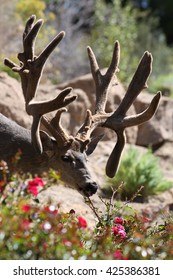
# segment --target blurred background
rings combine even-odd
[[[52,83],[56,84],[90,72],[86,49],[86,45],[90,45],[93,49],[102,68],[107,67],[111,58],[114,40],[119,40],[121,47],[121,56],[119,77],[124,84],[128,83],[141,57],[146,50],[152,53],[154,59],[152,75],[150,79],[150,91],[155,93],[158,90],[162,90],[163,94],[172,97],[173,94],[173,0],[167,0],[79,0],[0,0],[0,71],[5,71],[9,74],[15,76],[12,72],[3,65],[3,61],[4,57],[8,57],[17,62],[16,54],[22,50],[22,32],[26,21],[29,16],[34,14],[39,18],[43,18],[45,23],[39,35],[39,39],[37,43],[37,52],[41,51],[57,32],[63,30],[66,32],[66,36],[54,53],[52,54],[43,77],[43,82],[48,80]]]

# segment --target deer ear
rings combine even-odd
[[[92,154],[96,147],[99,141],[103,138],[104,134],[100,134],[102,135],[94,136],[92,137],[91,140],[87,146],[86,154],[88,155]]]
[[[44,131],[40,131],[40,136],[43,147],[43,151],[47,153],[49,157],[50,155],[51,157],[50,152],[51,154],[54,153],[54,146],[56,142],[56,140],[55,140],[51,137]]]

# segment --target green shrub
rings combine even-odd
[[[116,175],[113,179],[108,179],[106,185],[103,189],[104,192],[110,193],[117,188],[123,181],[123,187],[121,189],[119,194],[122,200],[130,199],[138,190],[142,185],[143,187],[141,194],[141,200],[145,200],[151,195],[155,195],[165,191],[171,188],[172,184],[165,179],[160,168],[158,163],[158,159],[152,154],[151,150],[149,150],[145,153],[140,153],[137,149],[133,148],[129,148],[129,149],[123,157],[121,163],[120,167]]]

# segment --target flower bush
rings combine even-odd
[[[103,259],[107,260],[112,259],[116,260],[157,259],[173,259],[173,216],[164,213],[165,217],[162,223],[152,222],[158,220],[158,216],[162,216],[163,213],[153,213],[152,216],[147,213],[140,214],[128,205],[118,202],[112,202],[115,200],[105,201],[100,198],[106,207],[105,213],[100,213],[94,205],[90,198],[86,198],[86,202],[98,219],[96,226],[92,229],[89,228],[89,223],[84,217],[76,215],[75,209],[69,209],[69,213],[61,213],[56,205],[40,203],[38,193],[44,190],[51,185],[51,178],[42,179],[38,177],[32,178],[23,178],[16,175],[11,181],[5,183],[0,199],[0,259],[46,259],[50,260],[55,259],[59,260],[70,259]]]

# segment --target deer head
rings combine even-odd
[[[125,128],[131,126],[138,125],[149,120],[154,114],[157,108],[161,94],[159,91],[154,97],[148,109],[141,113],[133,116],[126,116],[127,111],[143,88],[147,88],[147,80],[151,72],[152,58],[151,53],[145,52],[134,75],[126,93],[119,106],[113,113],[105,113],[105,107],[109,90],[113,79],[118,70],[119,59],[120,55],[120,48],[118,40],[115,42],[113,54],[111,62],[106,74],[102,75],[91,47],[87,48],[93,78],[95,83],[96,91],[96,97],[95,112],[87,111],[85,120],[81,127],[75,136],[69,136],[63,128],[61,124],[61,114],[67,110],[65,107],[70,103],[74,102],[77,96],[72,93],[72,88],[65,88],[56,98],[46,101],[36,101],[36,92],[43,70],[45,63],[49,56],[65,35],[63,31],[59,33],[41,53],[38,57],[35,54],[35,41],[43,21],[39,20],[35,23],[35,16],[31,16],[28,20],[23,35],[23,53],[18,54],[20,65],[15,64],[10,59],[5,59],[4,63],[14,71],[19,73],[21,78],[22,88],[26,106],[26,112],[33,117],[31,132],[31,141],[34,148],[34,157],[39,159],[40,166],[38,168],[44,167],[58,169],[61,175],[61,178],[71,186],[75,188],[84,195],[89,196],[93,194],[97,191],[98,187],[97,183],[92,179],[87,167],[87,156],[92,153],[103,135],[95,135],[96,127],[108,128],[114,131],[117,135],[117,141],[113,150],[107,162],[106,171],[107,176],[111,177],[115,176],[120,160],[121,155],[125,144]],[[57,111],[53,117],[48,118],[47,113]]]

